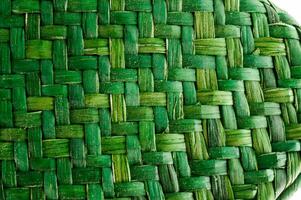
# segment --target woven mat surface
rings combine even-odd
[[[97,200],[105,199],[126,200],[211,200],[244,199],[275,200],[285,191],[293,191],[301,185],[297,178],[301,168],[300,148],[301,126],[301,28],[288,14],[272,5],[268,0],[0,0],[0,200],[80,199]]]

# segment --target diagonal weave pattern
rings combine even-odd
[[[273,200],[286,191],[293,191],[300,183],[298,176],[300,172],[301,106],[301,29],[290,16],[272,5],[269,0],[19,0],[0,0],[0,199],[13,200],[65,199],[176,200],[246,199]]]

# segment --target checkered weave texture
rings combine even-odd
[[[287,14],[266,0],[0,0],[0,200],[80,199],[97,200],[105,199],[124,200],[211,200],[246,199],[273,200],[279,197],[284,198],[300,184],[299,174],[301,169],[300,147],[301,131],[301,48],[300,44],[301,30],[297,23]]]

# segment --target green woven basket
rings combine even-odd
[[[301,186],[301,159],[300,155],[301,123],[301,28],[289,15],[266,0],[0,0],[0,178],[0,200],[34,200],[77,199],[100,200],[104,199],[125,200],[206,200],[251,199],[264,200],[285,199]]]

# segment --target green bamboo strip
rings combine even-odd
[[[195,46],[196,54],[205,55],[218,55],[223,56],[227,54],[226,51],[226,44],[225,39],[221,38],[216,38],[214,39],[198,39],[194,41]]]

